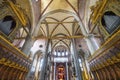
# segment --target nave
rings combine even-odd
[[[0,80],[120,80],[120,0],[0,0]]]

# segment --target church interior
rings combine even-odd
[[[120,0],[0,0],[0,80],[120,80]]]

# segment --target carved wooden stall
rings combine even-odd
[[[7,1],[3,1],[0,5],[0,80],[25,80],[25,78],[28,72],[31,65],[31,60],[19,49],[14,45],[13,44],[13,43],[16,38],[16,37],[18,38],[23,36],[20,35],[23,31],[26,32],[26,36],[29,34],[27,33],[29,30],[30,25],[27,16],[26,18],[24,13],[20,7],[19,7],[11,1],[9,0],[10,1],[5,0]],[[22,31],[21,30],[22,28]]]
[[[97,6],[92,7],[93,12],[91,16],[91,22],[93,25],[97,25],[97,27],[99,27],[101,34],[104,37],[101,37],[105,40],[102,43],[102,44],[98,50],[90,57],[88,61],[89,61],[90,70],[91,70],[93,77],[94,75],[94,80],[119,80],[120,78],[120,1],[118,0],[100,0],[96,3],[100,3],[95,5]],[[93,29],[95,28],[91,28]],[[90,30],[92,31],[94,30]]]

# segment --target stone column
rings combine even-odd
[[[36,56],[36,61],[35,68],[34,79],[36,80],[36,74],[38,63],[38,56]]]
[[[66,62],[66,68],[67,76],[67,80],[69,80],[69,76],[68,73],[69,75],[68,68],[68,62]]]
[[[38,80],[38,75],[40,64],[40,56],[38,56],[37,61],[37,63],[35,71],[35,79]]]
[[[89,33],[89,35],[85,37],[86,42],[90,51],[91,54],[93,54],[99,47],[97,42],[94,37],[94,35],[90,35]]]
[[[76,50],[75,45],[74,39],[72,39],[72,42],[73,54],[74,61],[76,74],[76,80],[82,80],[82,76],[81,69],[80,68],[78,59]]]
[[[53,71],[53,64],[51,62],[50,69],[50,80],[54,80],[52,79]]]
[[[30,50],[34,43],[34,40],[31,38],[32,37],[28,35],[25,40],[25,42],[21,50],[23,52],[28,56],[30,54]]]
[[[35,62],[35,58],[36,60],[37,56],[34,56],[32,62],[31,66],[30,67],[29,71],[26,77],[26,80],[29,80],[30,75],[31,77],[31,72],[33,68],[34,65],[36,65]]]
[[[94,35],[89,34],[87,28],[86,30],[87,25],[84,25],[82,21],[81,17],[76,17],[75,15],[76,21],[77,19],[79,26],[80,24],[80,28],[82,33],[85,37],[86,42],[91,54],[93,54],[95,51],[96,50],[98,49],[98,45],[94,37]]]
[[[39,49],[34,55],[32,59],[32,63],[30,67],[29,71],[26,77],[26,80],[28,79],[29,80],[29,78],[31,75],[30,76],[33,66],[37,64],[36,62],[35,64],[35,60],[39,57],[38,56],[42,55],[42,53]]]
[[[54,62],[54,80],[56,80],[56,62]]]
[[[42,72],[40,75],[40,79],[38,80],[45,80],[46,71],[47,67],[48,57],[48,49],[49,51],[48,47],[49,49],[49,44],[50,40],[48,40],[46,45],[46,49],[43,57],[43,63],[41,68],[41,72]]]

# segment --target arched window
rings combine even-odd
[[[7,35],[11,34],[9,33],[13,31],[16,26],[16,23],[12,16],[6,16],[1,20],[0,21],[0,31]]]
[[[117,15],[111,11],[107,11],[107,13],[106,11],[102,17],[101,24],[102,22],[102,24],[108,32],[109,33],[111,34],[120,24],[120,16]]]

